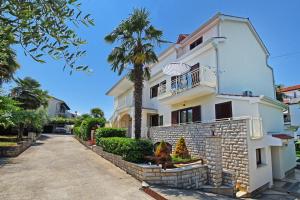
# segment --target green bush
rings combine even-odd
[[[96,143],[97,145],[102,147],[104,151],[118,155],[122,156],[123,159],[127,161],[136,163],[140,163],[145,161],[145,156],[149,156],[153,155],[153,145],[151,141],[150,140],[136,139],[120,137],[113,137],[105,138],[97,137]]]
[[[96,131],[96,137],[126,137],[126,129],[120,128],[98,128]]]
[[[105,123],[105,119],[103,118],[87,118],[83,120],[80,127],[81,137],[82,139],[86,141],[90,139],[90,134],[93,127],[97,125],[101,127],[104,127]]]
[[[73,129],[74,134],[78,137],[81,138],[81,135],[80,126],[75,126]]]

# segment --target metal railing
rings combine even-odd
[[[158,95],[160,95],[166,93],[166,83],[162,84],[160,84],[158,90]]]
[[[193,70],[176,77],[175,79],[171,80],[171,84],[169,90],[166,83],[159,85],[158,91],[158,95],[165,94],[163,93],[169,92],[173,95],[198,86],[201,85],[205,85],[213,87],[216,85],[216,75],[214,69],[205,66],[201,66],[198,68]]]

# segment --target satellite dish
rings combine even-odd
[[[167,75],[174,76],[178,76],[183,74],[189,71],[190,70],[190,66],[188,64],[182,63],[171,63],[167,65],[163,68],[163,73]]]

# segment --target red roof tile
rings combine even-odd
[[[281,88],[278,90],[281,92],[286,92],[296,90],[300,90],[300,85],[295,85],[293,86],[292,86]]]
[[[281,139],[293,139],[293,137],[289,135],[285,134],[274,134],[271,136]]]
[[[179,34],[178,38],[176,43],[178,44],[182,41],[187,37],[188,37],[189,34]]]

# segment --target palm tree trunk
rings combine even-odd
[[[141,65],[137,65],[135,66],[134,67],[134,100],[135,112],[134,116],[135,120],[135,138],[137,139],[141,138],[141,131],[142,113],[142,103],[143,85],[143,66]]]

